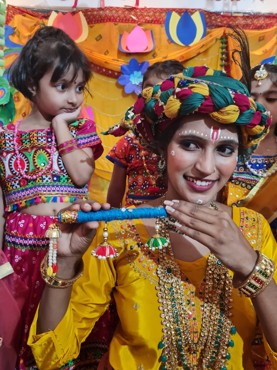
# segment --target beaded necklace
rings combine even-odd
[[[20,155],[18,142],[20,138],[18,136],[18,129],[20,122],[15,123],[14,136],[14,148],[16,156],[16,161],[19,172],[22,177],[29,180],[34,180],[41,177],[52,165],[53,161],[53,158],[55,150],[56,145],[55,142],[55,136],[54,131],[52,131],[51,146],[50,153],[50,157],[46,166],[45,165],[44,163],[41,163],[41,166],[45,167],[40,171],[34,173],[36,174],[32,175],[27,175],[23,169],[22,169],[20,161],[21,157]]]
[[[228,347],[232,347],[234,343],[230,338],[231,334],[235,334],[236,330],[229,318],[230,314],[231,305],[232,279],[227,270],[212,253],[208,258],[207,265],[206,276],[200,288],[200,293],[203,303],[201,306],[202,317],[201,322],[200,332],[198,332],[198,325],[196,312],[195,287],[186,279],[183,283],[179,267],[175,262],[171,251],[167,256],[161,249],[157,273],[159,280],[157,287],[157,294],[160,305],[161,314],[161,318],[163,326],[163,337],[158,346],[163,352],[161,358],[161,369],[175,369],[179,367],[187,370],[208,368],[221,370],[226,369],[226,363],[230,356],[228,352]],[[184,297],[184,285],[190,290],[187,303]]]
[[[198,291],[201,304],[196,298],[196,288],[180,270],[179,266],[175,261],[170,241],[167,247],[154,252],[150,251],[141,240],[135,226],[128,224],[128,233],[132,239],[136,240],[138,246],[143,256],[136,259],[135,255],[129,259],[130,265],[146,279],[145,268],[151,272],[150,282],[155,283],[156,287],[163,332],[162,340],[158,344],[158,348],[163,351],[160,359],[161,363],[160,370],[183,368],[187,370],[201,370],[206,369],[226,370],[226,362],[231,358],[227,348],[235,346],[230,336],[237,332],[230,319],[231,311],[232,278],[228,271],[213,254],[209,254],[205,277]],[[161,230],[161,234],[169,239],[167,224]],[[126,242],[126,232],[121,230],[122,236]],[[201,315],[200,332],[198,326],[198,319]],[[156,270],[152,267],[155,262]]]

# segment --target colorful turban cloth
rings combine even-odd
[[[268,132],[271,121],[270,113],[266,111],[265,107],[251,98],[246,86],[239,81],[227,76],[224,72],[217,70],[213,70],[205,66],[199,67],[191,67],[184,69],[183,73],[174,75],[157,85],[144,89],[133,106],[128,109],[119,127],[123,129],[131,128],[142,140],[150,144],[154,142],[163,131],[168,127],[172,125],[182,117],[195,113],[207,114],[215,121],[225,125],[232,124],[239,126],[241,133],[243,150],[244,148],[246,153],[251,153]]]

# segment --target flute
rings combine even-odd
[[[106,221],[106,222],[114,220],[138,219],[143,218],[164,218],[168,216],[164,207],[146,207],[144,208],[115,208],[107,210],[103,210],[87,212],[81,211],[71,211],[67,210],[58,212],[57,216],[60,223],[83,223],[93,221]]]

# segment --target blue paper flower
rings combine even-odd
[[[124,90],[126,94],[130,94],[134,92],[135,94],[139,95],[142,89],[142,86],[143,76],[149,66],[149,62],[147,61],[140,63],[134,58],[130,59],[130,60],[128,65],[122,65],[121,68],[122,75],[118,78],[118,82],[119,84],[124,86]]]

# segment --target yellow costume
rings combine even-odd
[[[109,351],[109,363],[113,369],[136,370],[134,369],[155,370],[162,368],[160,360],[162,351],[158,346],[163,336],[160,304],[157,297],[158,276],[157,271],[157,251],[152,252],[143,248],[138,248],[138,243],[144,243],[150,238],[141,220],[136,221],[115,221],[109,223],[109,235],[108,242],[117,248],[120,256],[112,260],[100,260],[91,256],[91,249],[84,255],[85,269],[84,274],[74,286],[69,307],[63,319],[54,330],[40,335],[36,335],[36,317],[31,328],[29,340],[39,368],[48,370],[57,369],[70,360],[78,356],[80,344],[90,332],[94,324],[109,305],[110,295],[113,294],[116,304],[120,322],[114,334]],[[232,297],[231,320],[236,330],[232,336],[233,346],[228,347],[228,359],[222,369],[243,370],[253,370],[252,353],[259,349],[259,361],[264,363],[267,356],[271,359],[271,366],[267,369],[277,369],[277,354],[272,351],[264,339],[265,345],[253,345],[253,341],[257,327],[257,318],[251,300],[241,295],[237,289],[232,289]],[[262,216],[253,211],[243,208],[233,207],[233,219],[253,248],[261,251],[277,263],[277,252],[276,243],[268,224]],[[180,268],[186,299],[192,286],[196,288],[195,295],[195,311],[198,329],[201,327],[201,295],[198,290],[205,276],[207,264],[207,257],[202,257],[193,262],[176,261]],[[93,243],[94,248],[102,241],[102,232],[100,227]],[[277,271],[273,277],[277,281]],[[194,367],[198,370],[203,367]]]

